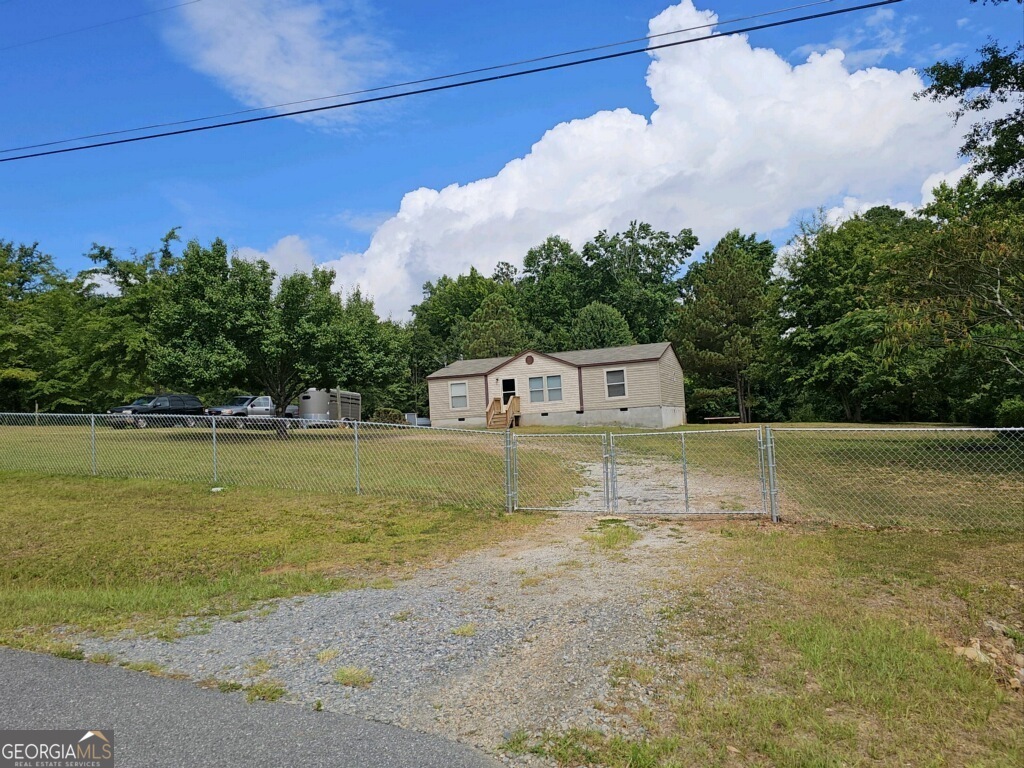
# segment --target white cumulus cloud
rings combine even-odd
[[[289,275],[298,272],[311,272],[315,262],[311,247],[305,240],[297,235],[290,235],[282,238],[269,249],[265,251],[261,251],[248,247],[237,248],[236,255],[240,258],[251,261],[263,259],[273,266],[279,277]]]
[[[860,207],[857,201],[908,200],[920,194],[924,179],[957,170],[959,137],[943,105],[912,97],[924,85],[914,70],[899,72],[878,68],[849,72],[839,49],[813,54],[796,67],[772,50],[754,47],[746,37],[735,36],[657,51],[645,79],[657,106],[649,119],[626,109],[608,110],[549,129],[524,157],[513,159],[495,176],[438,190],[423,188],[405,194],[397,213],[377,228],[365,253],[340,256],[328,262],[344,286],[358,285],[376,299],[378,310],[402,317],[421,296],[422,282],[475,267],[488,274],[500,260],[519,264],[527,250],[555,233],[579,245],[602,229],[618,230],[635,218],[672,232],[691,226],[707,247],[733,227],[767,234],[785,227],[798,215],[833,200],[848,198],[851,211]],[[715,21],[714,13],[697,10],[691,0],[682,0],[649,22],[653,34]]]
[[[307,0],[218,0],[183,6],[165,33],[168,42],[190,66],[214,80],[245,105],[255,107],[323,97],[355,90],[385,77],[393,61],[386,42],[369,32],[365,11],[359,0],[330,0],[318,3]],[[321,124],[351,120],[355,114],[353,110],[333,110],[294,119]]]

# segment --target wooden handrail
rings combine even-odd
[[[490,425],[494,416],[501,412],[501,397],[495,397],[488,407],[486,414],[486,422],[488,426]]]
[[[506,429],[510,428],[514,423],[514,417],[520,413],[520,397],[516,395],[510,398],[505,414],[506,414]]]

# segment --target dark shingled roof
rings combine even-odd
[[[668,342],[588,350],[581,350],[553,353],[549,356],[578,367],[636,362],[646,360],[659,359],[670,346]],[[429,375],[428,378],[446,378],[485,375],[518,356],[511,356],[457,361],[448,366]]]

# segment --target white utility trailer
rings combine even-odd
[[[314,389],[310,388],[300,395],[298,415],[299,419],[305,419],[321,421],[337,421],[343,419],[355,421],[361,420],[361,394],[337,389]]]

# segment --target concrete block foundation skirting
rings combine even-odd
[[[552,411],[545,415],[534,413],[520,415],[520,426],[536,427],[541,426],[559,427],[576,426],[614,426],[651,429],[663,429],[679,426],[685,423],[685,409],[681,407],[663,406],[648,406],[644,407],[630,407],[627,411],[616,408],[602,409],[587,409],[581,414],[571,411]],[[432,421],[433,426],[440,427],[486,429],[486,421],[485,417],[466,417],[464,421],[449,419]]]

